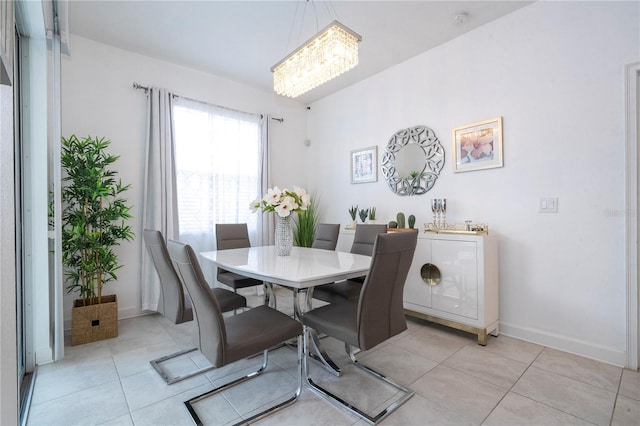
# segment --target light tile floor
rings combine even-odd
[[[478,346],[474,336],[410,318],[408,330],[360,356],[362,361],[415,391],[415,396],[381,423],[388,425],[640,425],[640,373],[620,368],[504,336],[491,337],[486,347]],[[174,325],[157,314],[119,321],[119,337],[110,340],[66,348],[64,361],[39,367],[27,425],[192,425],[183,401],[206,391],[226,377],[257,366],[262,358],[249,359],[167,386],[149,364],[150,360],[190,346],[192,324]],[[296,351],[287,346],[271,352],[269,368],[263,375],[197,404],[196,408],[206,424],[229,424],[272,401],[286,396],[295,389]],[[297,403],[258,422],[263,425],[365,425],[362,420],[332,405],[305,388]],[[385,386],[367,381],[350,367],[340,380],[312,363],[312,375],[315,380],[348,396],[355,403],[373,410],[390,396]],[[164,369],[177,374],[208,362],[197,352],[166,364]],[[342,344],[327,337],[322,342],[339,364],[347,364]],[[290,312],[290,291],[278,289],[279,309]],[[254,296],[249,303],[256,305],[261,300]]]

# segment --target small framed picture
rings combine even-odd
[[[351,151],[351,183],[364,183],[377,181],[377,146]]]
[[[460,172],[502,167],[503,163],[502,117],[498,117],[492,119],[479,122],[454,128],[452,132],[453,143],[454,167],[454,172]]]

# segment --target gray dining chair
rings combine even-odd
[[[316,225],[315,234],[314,240],[312,244],[312,248],[315,248],[327,250],[335,250],[338,240],[340,224],[332,224],[320,223]]]
[[[335,283],[319,286],[313,290],[313,298],[331,303],[345,299],[358,299],[365,277],[363,276]],[[386,224],[369,224],[367,225],[357,225],[352,246],[350,250],[351,253],[371,256],[376,238],[380,234],[388,232]]]
[[[216,236],[216,249],[221,250],[251,247],[246,223],[240,224],[216,224],[215,228]],[[262,281],[219,268],[217,270],[217,281],[230,287],[236,292],[240,288],[253,287],[251,286],[263,285]]]
[[[413,396],[414,392],[359,362],[355,357],[356,351],[370,349],[407,329],[403,306],[403,290],[416,247],[417,239],[417,232],[401,232],[377,235],[374,247],[370,270],[365,279],[359,298],[355,300],[345,299],[313,309],[302,315],[305,343],[304,373],[309,386],[317,393],[362,418],[370,424],[376,424]],[[310,371],[308,362],[310,346],[309,335],[312,330],[331,336],[345,343],[345,348],[353,364],[364,371],[398,390],[401,396],[395,398],[383,409],[372,415],[328,390],[315,383],[309,376]]]
[[[261,305],[230,317],[223,317],[219,303],[206,282],[196,255],[189,245],[177,241],[169,240],[168,249],[175,269],[180,279],[191,297],[197,325],[196,345],[214,367],[219,368],[259,353],[263,352],[263,361],[258,370],[220,385],[209,391],[185,401],[186,406],[194,422],[199,425],[203,424],[195,409],[194,404],[216,393],[257,376],[266,369],[268,361],[268,350],[292,339],[297,339],[298,351],[297,377],[298,381],[295,393],[288,399],[248,418],[242,420],[241,424],[246,424],[293,403],[300,395],[302,383],[302,358],[303,350],[302,327],[298,321],[268,306]]]
[[[183,286],[178,277],[171,262],[164,238],[161,232],[156,230],[144,229],[143,234],[144,241],[160,280],[160,294],[158,306],[158,312],[175,324],[179,324],[193,320],[192,304],[190,298],[185,293]],[[212,369],[212,366],[204,367],[195,371],[174,377],[169,377],[159,364],[163,362],[197,350],[197,348],[190,348],[152,360],[150,363],[167,384],[172,384]],[[215,287],[212,291],[218,302],[223,312],[233,311],[246,307],[246,298],[230,291]]]

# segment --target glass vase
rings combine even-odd
[[[292,221],[291,216],[281,217],[277,214],[275,214],[275,240],[276,254],[279,256],[289,256],[293,246],[293,238]]]

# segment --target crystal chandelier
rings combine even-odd
[[[316,35],[271,68],[274,75],[274,89],[276,93],[294,98],[328,81],[355,67],[358,63],[358,43],[362,37],[337,21],[334,21]]]

